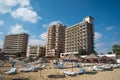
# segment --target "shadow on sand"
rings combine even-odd
[[[30,80],[27,78],[15,78],[13,79],[9,79],[12,80]]]
[[[67,76],[63,75],[48,75],[48,78],[65,78]]]
[[[95,71],[87,71],[89,72],[85,72],[85,74],[92,75],[94,75],[98,73]]]

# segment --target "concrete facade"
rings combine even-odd
[[[46,56],[54,56],[58,57],[61,55],[59,54],[65,52],[64,47],[65,49],[65,31],[66,27],[63,25],[59,23],[58,24],[52,25],[49,27],[47,35],[46,51]]]
[[[86,17],[85,17],[82,22],[79,23],[74,25],[67,28],[61,24],[59,23],[55,25],[50,26],[48,29],[47,37],[46,50],[46,56],[54,56],[58,55],[56,56],[60,57],[60,53],[78,53],[79,48],[80,49],[84,49],[85,50],[87,54],[91,54],[94,50],[94,19],[90,16]]]
[[[25,33],[21,33],[23,34],[16,34],[6,35],[4,40],[3,51],[6,57],[7,56],[17,56],[15,55],[19,54],[23,56],[26,56],[27,49],[28,39],[29,35]]]
[[[31,56],[34,57],[41,56],[45,56],[45,53],[46,47],[41,45],[36,46],[32,45],[29,45],[27,51],[27,57]]]
[[[84,49],[85,50],[87,54],[89,54],[93,52],[94,46],[93,47],[94,43],[94,27],[93,22],[94,24],[93,20],[95,20],[91,17],[89,16],[85,18],[84,17],[83,21],[68,28],[66,28],[65,39],[65,51],[66,53],[71,52],[78,52],[79,49]]]

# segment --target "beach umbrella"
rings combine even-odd
[[[103,55],[100,59],[102,62],[107,63],[115,62],[115,58],[104,56]]]
[[[77,62],[81,62],[82,60],[82,58],[78,55],[74,54],[70,54],[70,55],[65,56],[61,59],[68,61]]]
[[[89,54],[91,55],[87,55],[86,58],[89,59],[97,59],[98,57],[94,54]]]
[[[40,57],[39,60],[38,60],[42,67],[43,62],[44,63],[50,62],[44,57]],[[42,72],[40,68],[40,75],[41,77],[41,72]]]
[[[73,62],[81,62],[82,60],[82,58],[78,55],[74,54],[70,54],[68,55],[63,57],[62,59],[64,60],[72,63],[72,72],[73,70]]]
[[[91,60],[92,63],[94,60],[98,60],[98,56],[97,56],[93,53],[91,54],[86,56],[85,59],[90,60]]]
[[[49,60],[57,60],[60,59],[56,56],[46,56],[45,58]]]

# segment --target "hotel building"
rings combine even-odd
[[[6,57],[7,56],[14,56],[18,54],[22,56],[26,56],[26,53],[27,49],[28,39],[29,35],[25,33],[21,33],[23,34],[16,34],[6,35],[4,40],[3,51]]]
[[[70,28],[66,28],[65,39],[65,53],[70,53],[68,52],[73,53],[78,53],[79,48],[80,49],[84,49],[87,53],[88,54],[92,53],[94,48],[93,44],[94,46],[94,20],[93,22],[94,19],[90,16],[87,17],[85,17],[82,22],[79,23],[69,27]]]
[[[50,26],[48,30],[47,37],[46,53],[46,56],[53,56],[57,55],[57,57],[60,57],[60,54],[63,53],[78,53],[78,50],[81,49],[85,50],[87,54],[91,54],[94,50],[93,51],[94,47],[93,44],[94,46],[94,19],[90,16],[86,17],[85,17],[82,22],[79,23],[74,25],[67,28],[61,24],[59,23],[55,25]]]
[[[60,53],[66,52],[65,51],[65,31],[66,27],[63,25],[59,23],[58,24],[52,25],[48,28],[47,38],[46,49],[46,56],[53,56],[60,57]]]
[[[46,47],[41,45],[35,45],[37,46],[33,45],[29,45],[27,51],[27,57],[31,56],[34,57],[41,56],[45,56],[45,53]]]

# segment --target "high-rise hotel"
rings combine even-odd
[[[6,35],[4,40],[3,51],[6,56],[16,56],[18,54],[22,56],[26,56],[27,49],[28,39],[29,35],[25,33],[21,33],[23,34],[14,34]]]
[[[66,27],[63,25],[59,23],[58,24],[52,25],[49,27],[47,35],[46,51],[46,56],[54,56],[58,57],[61,55],[59,54],[65,52],[65,31]]]
[[[48,29],[47,37],[46,50],[46,56],[58,56],[59,58],[60,54],[61,53],[78,53],[79,48],[80,49],[82,49],[86,50],[87,54],[89,54],[93,52],[94,46],[94,19],[90,16],[86,17],[85,17],[82,22],[79,23],[74,25],[67,28],[61,24],[59,23],[55,25],[50,26]]]
[[[79,49],[83,49],[86,50],[87,54],[89,54],[93,52],[93,50],[94,46],[93,48],[94,40],[94,30],[93,25],[94,27],[93,22],[94,19],[90,16],[89,16],[85,18],[84,17],[83,21],[68,28],[66,28],[65,39],[65,50],[66,54],[68,52],[78,52]]]

